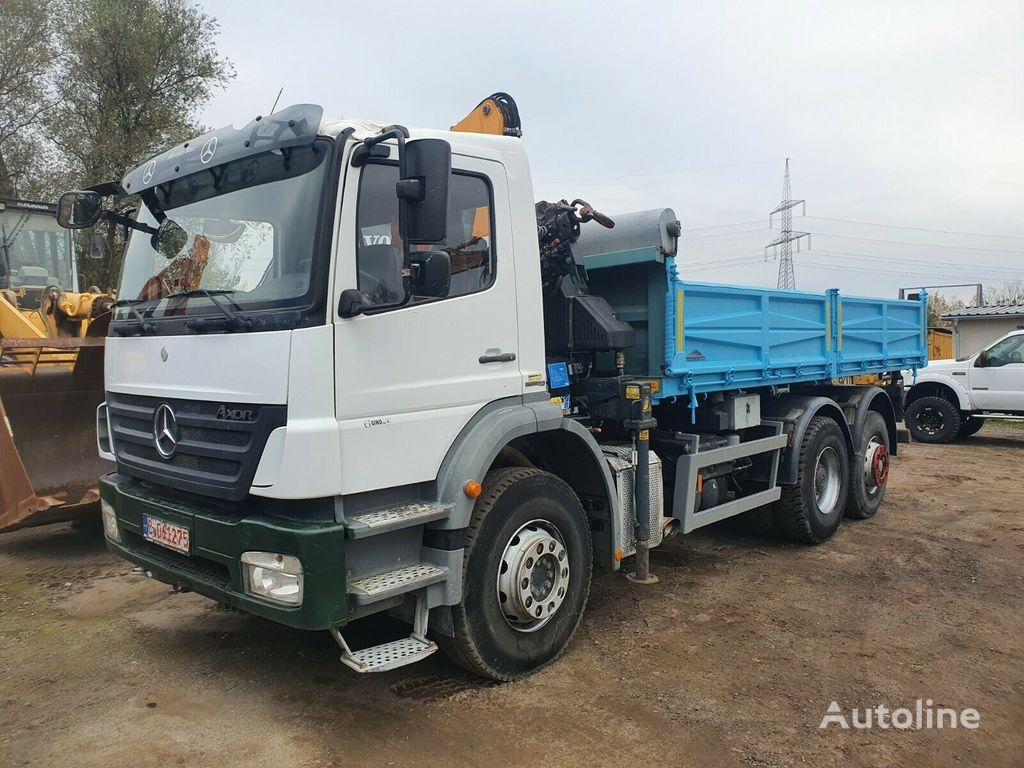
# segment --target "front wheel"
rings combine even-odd
[[[800,450],[796,484],[782,486],[780,499],[776,504],[776,521],[781,532],[789,539],[803,543],[818,544],[830,538],[838,528],[846,505],[849,486],[849,456],[845,437],[837,422],[825,416],[814,416],[803,436]]]
[[[984,425],[984,419],[973,416],[969,416],[965,421],[956,435],[957,439],[964,439],[973,435],[979,431]]]
[[[581,619],[589,592],[592,569],[591,541],[588,521],[578,498],[565,482],[551,474],[535,468],[516,467],[493,470],[483,480],[484,493],[477,501],[466,535],[462,602],[453,608],[454,638],[438,638],[448,654],[462,666],[479,675],[503,682],[520,678],[555,660],[568,644]]]
[[[962,416],[957,405],[942,397],[936,396],[928,396],[916,399],[907,407],[904,420],[910,433],[915,440],[926,443],[947,443],[956,437],[963,424]]]

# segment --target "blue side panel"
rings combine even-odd
[[[595,292],[605,297],[622,317],[638,327],[638,346],[627,352],[627,373],[661,379],[655,400],[683,396],[696,408],[698,395],[718,391],[828,380],[852,375],[924,367],[927,363],[926,326],[926,295],[915,301],[841,296],[834,288],[821,294],[755,287],[679,281],[674,258],[664,256],[652,248],[590,256],[586,262]]]
[[[673,354],[667,362],[666,375],[682,377],[702,391],[741,386],[761,386],[774,382],[831,378],[829,301],[826,295],[688,282],[675,283],[675,306],[683,308],[681,330],[677,326]]]
[[[839,333],[837,344],[837,376],[849,376],[881,370],[889,370],[924,366],[927,360],[926,318],[924,305],[919,302],[840,296],[836,298]]]

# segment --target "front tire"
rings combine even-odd
[[[905,414],[905,423],[913,438],[919,442],[930,443],[948,443],[956,437],[963,424],[963,418],[957,405],[942,397],[936,396],[926,396],[913,401],[907,408]]]
[[[864,519],[873,517],[880,507],[886,490],[889,470],[889,460],[890,446],[888,429],[885,420],[879,413],[872,411],[867,414],[863,426],[859,449],[851,466],[851,487],[847,503],[846,514],[849,518]]]
[[[494,680],[507,681],[521,678],[555,660],[568,645],[582,617],[589,591],[592,572],[592,552],[589,526],[584,510],[571,488],[556,476],[535,468],[514,467],[492,470],[483,481],[484,494],[477,500],[465,537],[462,602],[453,608],[454,638],[438,638],[448,655],[471,672]]]
[[[963,423],[956,436],[957,439],[965,439],[977,433],[984,425],[984,419],[969,415]]]
[[[841,522],[848,495],[850,474],[848,449],[843,432],[834,420],[825,416],[815,416],[810,422],[801,442],[796,484],[783,486],[780,499],[776,504],[776,518],[781,534],[794,541],[811,544],[821,543],[833,535]]]

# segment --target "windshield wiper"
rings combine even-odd
[[[231,331],[247,331],[251,329],[252,323],[250,319],[241,317],[225,303],[221,301],[216,297],[236,293],[234,289],[206,289],[198,288],[179,292],[163,297],[168,299],[178,297],[190,298],[197,297],[206,297],[224,315],[224,319],[199,318],[188,322],[185,326],[194,330],[201,331],[213,327],[225,327]],[[237,303],[231,302],[237,308]]]
[[[127,307],[129,312],[133,317],[138,325],[140,335],[149,335],[155,332],[155,325],[138,312],[136,305],[146,301],[145,299],[121,299],[114,302],[113,307]]]

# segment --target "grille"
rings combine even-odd
[[[233,584],[227,566],[202,558],[192,557],[174,552],[148,541],[136,534],[129,532],[123,532],[125,544],[132,550],[154,563],[187,578],[192,578],[213,584],[222,589],[230,589]]]
[[[107,392],[107,407],[119,472],[171,488],[232,500],[241,500],[246,496],[270,432],[287,423],[287,406],[258,405],[157,398]],[[168,404],[174,413],[177,429],[177,440],[172,457],[165,459],[155,450],[154,415],[161,404]],[[217,418],[217,414],[226,410],[243,410],[253,414],[250,421],[232,421]]]

